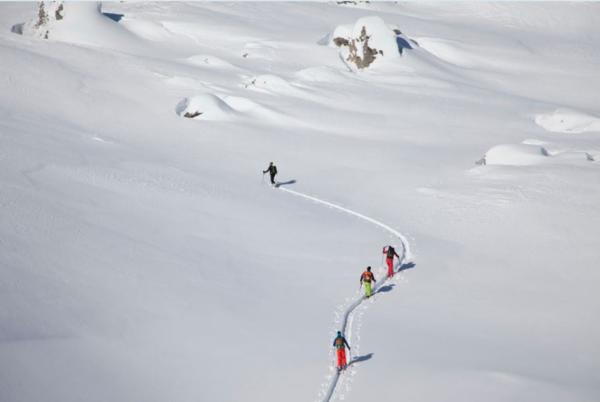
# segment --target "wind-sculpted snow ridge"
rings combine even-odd
[[[279,187],[279,189],[293,195],[330,207],[359,218],[384,229],[400,240],[402,247],[402,251],[395,268],[396,272],[405,263],[411,260],[411,255],[408,240],[400,232],[377,220],[330,202],[299,192],[282,187]],[[352,327],[352,320],[355,310],[366,300],[365,296],[361,296],[349,304],[343,312],[343,316],[339,330],[349,338],[351,345],[350,327]],[[325,392],[322,396],[322,401],[327,402],[331,401],[335,393],[341,373],[336,370],[334,375],[332,376]],[[373,289],[373,298],[377,294],[379,290],[388,280],[387,278],[378,282]],[[352,364],[353,360],[351,358],[348,364]]]

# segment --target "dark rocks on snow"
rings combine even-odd
[[[35,25],[33,27],[38,28],[48,23],[48,15],[45,9],[44,3],[40,2],[38,10],[38,19]]]
[[[349,43],[348,39],[343,38],[339,37],[337,37],[333,39],[334,44],[338,47],[344,46],[348,46],[349,44]]]
[[[336,3],[339,5],[358,5],[359,3],[370,4],[370,2],[369,0],[363,1],[345,0],[338,0]]]
[[[349,40],[345,38],[337,37],[332,40],[337,47],[348,46],[349,50],[349,54],[346,60],[355,64],[360,69],[366,68],[376,59],[377,55],[383,55],[383,51],[372,48],[368,45],[370,37],[367,33],[364,25],[358,38]]]
[[[189,118],[194,118],[201,115],[202,113],[203,112],[196,111],[194,112],[186,112],[184,115],[184,117]]]
[[[55,12],[55,19],[57,20],[61,20],[65,17],[62,14],[62,13],[64,9],[62,2],[58,7]]]

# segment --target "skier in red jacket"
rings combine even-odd
[[[394,255],[395,256],[399,258],[401,257],[396,253],[395,248],[390,245],[387,246],[383,248],[383,252],[386,256],[386,261],[388,268],[388,278],[389,278],[393,277],[394,273],[393,268]]]

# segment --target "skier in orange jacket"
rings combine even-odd
[[[361,274],[360,281],[361,285],[364,286],[365,290],[365,297],[367,298],[371,297],[372,293],[372,283],[376,283],[376,279],[371,271],[371,267],[369,265],[366,270]]]

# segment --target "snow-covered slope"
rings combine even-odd
[[[403,235],[412,252],[409,264],[374,297],[353,309],[346,330],[357,361],[336,381],[331,400],[376,400],[597,401],[600,397],[598,236],[600,232],[600,75],[600,5],[593,3],[178,3],[66,3],[61,15],[42,32],[32,30],[39,12],[38,3],[0,3],[0,401],[321,401],[333,379],[331,341],[349,306],[359,297],[358,276],[371,264],[378,279],[383,275],[381,247],[400,240],[374,221]],[[346,50],[331,44],[333,33],[361,36],[357,21],[371,22],[384,37],[370,41],[385,47],[384,57],[360,70],[349,65]],[[262,173],[270,160],[278,165],[282,187],[271,189]],[[393,34],[400,53],[386,58],[393,45]]]

